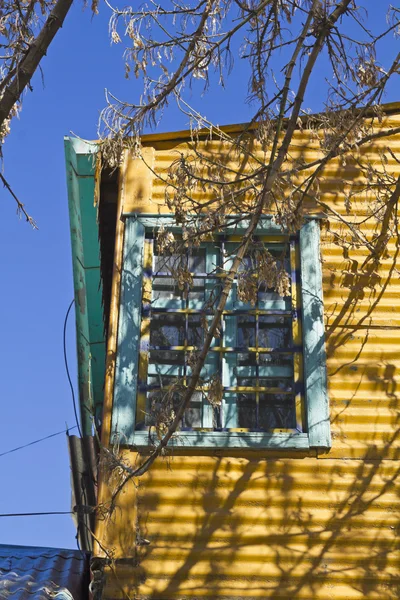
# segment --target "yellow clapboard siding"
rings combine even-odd
[[[389,586],[386,582],[382,583],[374,579],[372,586],[370,582],[374,575],[353,577],[347,586],[339,583],[325,583],[323,571],[313,574],[296,577],[290,570],[286,573],[281,571],[278,577],[255,578],[250,587],[249,578],[237,579],[227,581],[221,578],[210,581],[206,588],[202,585],[202,579],[194,578],[189,578],[184,586],[180,590],[180,596],[174,594],[178,585],[168,584],[166,579],[156,580],[143,584],[140,589],[140,598],[144,600],[167,600],[173,596],[182,599],[191,598],[221,598],[225,600],[229,600],[234,598],[251,600],[263,598],[269,598],[275,600],[284,600],[295,598],[302,600],[330,600],[334,598],[338,600],[361,600],[365,598],[364,592],[368,591],[368,598],[372,600],[390,600],[398,597],[399,582],[393,577]],[[133,585],[126,584],[126,579],[121,581],[120,575],[116,581],[115,574],[111,573],[107,579],[110,584],[104,589],[105,597],[117,600],[131,598],[138,591]],[[135,575],[138,580],[144,576],[139,569]]]
[[[118,582],[112,574],[107,579],[106,598],[121,598],[122,590],[132,593],[135,589],[140,598],[242,598],[330,598],[328,591],[337,590],[333,597],[362,598],[361,593],[351,595],[355,588],[369,598],[397,598],[399,579],[398,573],[397,514],[394,508],[399,492],[398,465],[393,461],[327,460],[271,460],[205,456],[200,458],[176,456],[171,461],[159,460],[140,486],[137,499],[140,532],[151,544],[136,549],[124,548],[125,560],[115,565]],[[135,493],[133,486],[119,509],[127,515],[121,521],[125,529],[129,523],[127,518]]]
[[[131,481],[122,492],[112,518],[97,523],[97,536],[115,553],[116,563],[106,569],[104,600],[186,600],[204,599],[343,600],[393,600],[400,597],[400,557],[398,544],[400,457],[400,256],[395,238],[390,239],[378,266],[366,261],[366,248],[351,247],[339,239],[345,230],[340,218],[348,218],[343,183],[358,193],[352,200],[352,221],[359,222],[370,215],[373,195],[362,190],[365,180],[352,160],[343,165],[337,158],[325,167],[320,185],[322,201],[336,211],[321,227],[321,242],[328,378],[333,443],[331,450],[297,452],[226,450],[175,450],[171,456],[158,459],[136,488]],[[165,203],[165,182],[128,159],[122,208],[126,213],[170,213]],[[144,136],[143,143],[155,174],[166,179],[171,164],[194,147],[186,131],[164,139],[159,135]],[[255,157],[242,161],[219,140],[200,141],[197,149],[243,175],[269,158],[253,141],[250,145]],[[290,159],[301,157],[310,162],[322,156],[317,141],[310,142],[306,131],[296,131],[285,168],[290,168]],[[400,134],[360,148],[360,155],[377,166],[388,143],[395,154],[400,151]],[[400,126],[399,105],[396,114],[386,116],[376,130]],[[370,242],[377,227],[372,218],[362,224],[362,233]],[[388,154],[387,167],[395,177],[400,175],[400,165]],[[209,191],[198,188],[192,195],[202,203],[212,198]],[[131,466],[137,465],[138,453],[125,450],[122,455]],[[305,207],[309,212],[327,212],[310,198]],[[100,502],[109,500],[110,486],[102,485]],[[151,542],[147,545],[136,545],[143,538]]]

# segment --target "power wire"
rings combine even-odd
[[[76,428],[78,426],[74,426],[70,427],[56,433],[54,433],[44,437],[20,446],[4,452],[0,453],[0,457],[4,456],[6,455],[17,451],[28,447],[43,441],[65,433],[68,435],[68,432]]]
[[[63,333],[63,342],[64,362],[67,376],[71,391],[74,411],[76,423],[80,437],[82,438],[82,434],[79,422],[77,411],[76,403],[75,394],[70,374],[69,370],[68,363],[66,348],[66,330],[69,314],[74,303],[76,299],[72,299],[67,311],[64,322]]]
[[[64,320],[63,335],[63,344],[64,362],[68,380],[70,386],[73,403],[74,413],[76,422],[76,426],[67,429],[67,432],[72,429],[77,428],[81,438],[82,435],[79,423],[76,404],[75,394],[69,370],[66,349],[66,330],[69,314],[75,301],[73,298],[69,306]],[[16,513],[6,513],[0,514],[0,518],[28,517],[35,516],[64,515],[69,515],[74,514],[73,511],[48,511],[46,512]],[[32,445],[65,432],[64,431],[55,433],[25,445],[13,449],[0,454],[2,456],[18,450]]]
[[[75,514],[71,511],[51,511],[49,512],[43,512],[21,513],[16,513],[0,514],[0,518],[3,517],[17,517],[36,516],[57,515],[67,515]]]

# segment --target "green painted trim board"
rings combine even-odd
[[[95,187],[95,163],[96,145],[72,138],[66,137],[64,141],[66,164],[74,285],[78,371],[78,381],[81,427],[83,435],[92,435],[93,415],[98,423],[101,418],[103,402],[106,346],[103,323],[102,293],[100,273],[100,250],[98,236],[97,211],[94,205]]]

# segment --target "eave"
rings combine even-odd
[[[73,268],[76,326],[80,412],[82,435],[92,435],[93,417],[98,422],[101,417],[103,394],[105,359],[105,337],[103,323],[102,290],[100,271],[100,254],[98,234],[97,213],[95,202],[97,195],[96,155],[97,145],[72,138],[64,138],[66,163]]]

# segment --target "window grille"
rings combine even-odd
[[[282,297],[274,290],[257,283],[257,300],[253,305],[240,300],[236,277],[223,314],[218,337],[214,338],[201,374],[201,381],[182,420],[180,431],[304,432],[304,394],[302,388],[302,345],[299,298],[299,238],[260,236],[253,241],[266,249],[289,275],[290,283],[288,296]],[[185,255],[159,255],[153,232],[147,232],[144,244],[144,280],[142,289],[141,326],[138,385],[138,400],[136,406],[136,431],[155,426],[158,413],[174,410],[179,405],[182,388],[188,383],[191,372],[190,364],[203,344],[205,332],[213,317],[214,300],[218,297],[224,277],[237,251],[238,241],[232,236],[202,244],[198,249],[188,249]],[[249,252],[239,271],[239,277],[246,272],[257,280],[257,266],[254,252]],[[171,275],[181,268],[191,271],[192,283],[179,286]],[[222,398],[215,402],[214,385],[222,386]]]
[[[287,236],[270,216],[261,218],[253,245],[264,245],[291,278],[284,298],[259,284],[256,255],[252,250],[244,262],[225,306],[219,335],[213,341],[201,374],[201,380],[176,434],[170,440],[170,445],[211,448],[262,448],[306,450],[311,447],[329,448],[331,444],[326,375],[321,263],[320,258],[320,228],[317,219],[307,219],[297,236]],[[125,215],[125,228],[112,417],[112,435],[114,441],[127,446],[144,447],[158,443],[154,431],[162,435],[162,431],[153,425],[168,401],[167,413],[171,416],[182,395],[176,381],[187,384],[196,349],[202,347],[204,332],[214,313],[213,301],[218,294],[248,223],[242,221],[239,226],[227,227],[226,234],[182,256],[158,256],[155,240],[156,233],[161,226],[172,228],[178,235],[179,229],[171,216]],[[188,288],[182,279],[178,286],[171,274],[180,267],[189,267],[191,284]],[[250,288],[257,282],[257,298],[254,305],[246,302],[245,274],[251,270],[251,277],[246,280]]]

